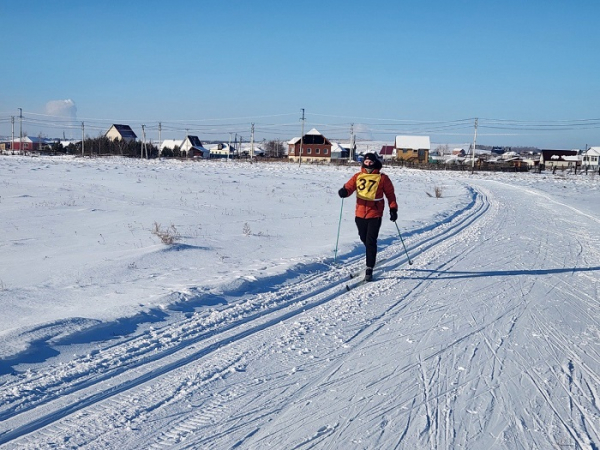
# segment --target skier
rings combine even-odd
[[[398,219],[397,206],[393,183],[386,174],[380,172],[382,164],[378,157],[373,153],[366,153],[361,166],[361,171],[356,173],[338,192],[341,198],[349,197],[356,190],[357,198],[355,213],[355,220],[360,238],[366,248],[366,262],[365,281],[371,281],[373,277],[373,271],[376,261],[378,236],[385,207],[384,200],[384,194],[387,199],[390,212],[390,220],[394,222]]]

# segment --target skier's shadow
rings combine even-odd
[[[452,279],[459,279],[485,277],[525,276],[536,276],[557,274],[600,271],[600,266],[594,267],[580,267],[568,268],[546,269],[516,270],[484,271],[450,271],[422,269],[409,269],[416,274],[422,274],[422,276],[417,275],[415,276],[407,275],[404,279],[430,279],[432,278],[445,280]]]

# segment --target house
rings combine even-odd
[[[290,161],[297,161],[301,158],[303,161],[310,162],[329,162],[331,159],[331,153],[332,143],[314,128],[313,128],[301,138],[296,137],[288,142],[288,157]]]
[[[70,139],[66,139],[64,140],[60,140],[59,143],[63,148],[66,148],[70,146],[80,146],[81,144],[81,140]]]
[[[484,160],[488,167],[493,167],[500,168],[504,169],[511,168],[515,170],[528,170],[532,165],[531,163],[523,160],[520,155],[515,152],[511,151],[506,151],[502,153],[496,154],[493,157],[494,153],[490,153],[485,160]]]
[[[396,136],[395,141],[396,159],[401,160],[419,162],[427,162],[429,158],[430,146],[430,140],[429,136]]]
[[[522,156],[523,165],[524,164],[530,169],[534,169],[539,170],[539,166],[540,162],[539,156],[531,155],[526,155]]]
[[[44,138],[36,137],[24,136],[21,138],[15,138],[7,144],[11,150],[35,151],[39,151],[43,149],[47,144],[48,146],[48,141]]]
[[[385,161],[386,160],[391,160],[396,159],[396,150],[395,146],[391,145],[383,145],[380,150],[379,153],[380,158]]]
[[[540,163],[540,170],[554,170],[558,168],[564,169],[566,168],[575,166],[580,164],[577,150],[541,150]]]
[[[177,148],[181,148],[182,143],[183,145],[183,140],[167,139],[163,140],[160,146],[160,150],[161,154],[162,154],[164,150],[168,149],[173,150]]]
[[[246,158],[252,158],[260,156],[261,157],[265,155],[265,151],[255,143],[239,143],[239,156]]]
[[[499,146],[495,146],[491,148],[491,153],[497,155],[501,155],[505,153],[506,152],[510,152],[511,150],[511,148],[509,147],[507,148]]]
[[[165,149],[175,150],[173,149],[179,148],[182,156],[191,157],[210,158],[211,151],[205,148],[197,136],[188,135],[182,140],[175,140],[171,139],[163,140],[160,147],[161,155]]]
[[[333,142],[332,144],[331,151],[331,160],[337,160],[335,161],[345,160],[349,159],[350,155],[350,152],[348,148],[346,148],[341,144],[337,142]]]
[[[594,169],[592,170],[600,169],[600,147],[590,147],[583,155],[582,162],[582,166],[585,168]]]
[[[202,143],[197,136],[191,135],[187,135],[180,146],[179,146],[182,153],[185,153],[186,157],[191,157],[210,158],[210,152],[208,149],[204,148]]]
[[[106,137],[112,141],[116,140],[120,140],[128,142],[137,140],[137,135],[133,131],[129,125],[113,124],[105,134],[105,138]]]
[[[437,145],[435,149],[431,150],[429,153],[429,164],[443,164],[446,160],[448,156],[447,155],[450,151],[448,145]]]
[[[215,145],[210,148],[210,158],[231,158],[237,155],[236,148],[226,143],[220,143]]]

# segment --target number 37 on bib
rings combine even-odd
[[[377,191],[381,180],[381,174],[369,174],[363,173],[358,176],[356,183],[356,189],[357,197],[366,200],[374,201],[381,200],[376,198]]]

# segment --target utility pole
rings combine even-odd
[[[22,108],[18,108],[19,110],[20,125],[20,129],[19,138],[20,136],[19,143],[19,151],[23,152],[21,151],[23,150],[22,147]]]
[[[11,116],[11,151],[14,152],[14,116]]]
[[[305,112],[304,108],[301,109],[302,113],[302,115],[301,122],[302,120],[301,132],[301,136],[299,156],[299,167],[301,164],[301,160],[303,148],[304,127],[305,116],[304,113]]]
[[[349,160],[350,162],[353,161],[354,145],[354,139],[353,124],[352,122],[350,129],[350,143],[349,148],[350,146],[349,153]]]
[[[227,151],[227,160],[229,163],[230,152],[231,154],[231,148],[232,132],[230,132],[229,141]]]
[[[254,157],[254,123],[252,123],[251,126],[251,145],[250,160],[252,161]]]
[[[158,127],[159,134],[157,135],[159,136],[158,138],[159,156],[160,154],[160,149],[162,145],[162,140],[161,136],[162,130],[162,124],[163,123],[159,122]]]
[[[474,173],[475,156],[475,152],[477,136],[478,122],[478,118],[475,119],[474,130],[474,135],[473,148],[473,152],[472,157],[473,155],[472,164],[472,173]]]
[[[146,125],[142,124],[142,141],[141,154],[141,158],[147,157],[146,140],[145,130],[145,126]]]
[[[85,131],[84,122],[81,123],[82,133],[82,146],[81,144],[82,150],[82,158],[84,155],[84,141]]]
[[[183,145],[188,138],[189,133],[189,129],[187,127],[186,130],[185,137],[182,143],[182,148],[183,146]],[[188,158],[189,150],[187,150],[186,149],[185,154],[186,159]]]

